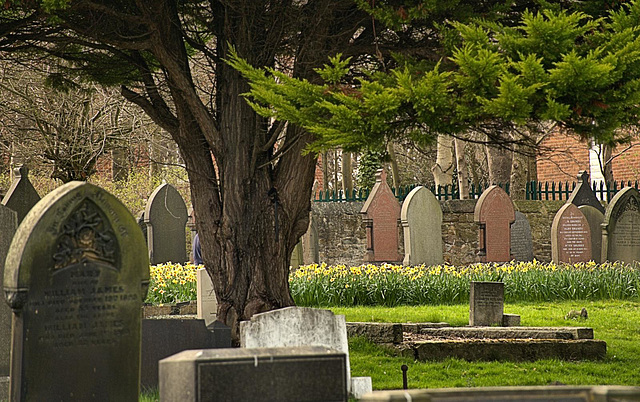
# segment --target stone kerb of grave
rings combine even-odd
[[[422,186],[418,186],[409,193],[402,204],[401,215],[401,221],[403,228],[405,248],[405,257],[402,265],[409,266],[424,264],[429,265],[443,264],[442,219],[442,210],[439,202],[429,190]]]
[[[10,187],[2,201],[2,204],[17,212],[18,225],[22,221],[27,214],[40,199],[40,197],[30,181],[28,175],[28,169],[22,166],[14,169],[14,179]]]
[[[394,195],[386,180],[387,176],[386,172],[381,168],[376,174],[376,182],[364,205],[360,212],[364,217],[363,221],[366,226],[367,246],[367,253],[365,256],[365,261],[370,262],[397,262],[403,260],[398,251],[398,221],[400,217],[401,207]]]
[[[142,234],[134,218],[123,204],[104,190],[87,183],[71,182],[53,191],[32,209],[18,228],[7,257],[4,276],[5,297],[14,312],[13,321],[10,392],[12,401],[34,400],[94,400],[97,394],[104,400],[137,401],[139,396],[141,328],[141,306],[149,284],[149,263]]]
[[[632,187],[627,187],[616,194],[607,207],[602,226],[602,261],[620,261],[631,264],[636,263],[640,260],[640,195],[636,189]]]
[[[186,246],[186,234],[185,229],[188,217],[187,207],[179,192],[171,185],[164,183],[156,188],[149,198],[145,211],[145,222],[147,226],[147,240],[151,265],[160,264],[168,262],[175,262],[182,263],[187,261]]]
[[[566,263],[587,262],[592,259],[591,238],[591,233],[588,221],[581,211],[573,204],[567,203],[557,212],[552,223],[551,232],[552,260],[556,263]]]
[[[492,185],[483,192],[476,204],[474,212],[474,221],[480,225],[479,236],[479,240],[480,256],[481,262],[504,262],[511,261],[511,225],[515,220],[515,210],[512,201],[505,191],[498,186]]]
[[[585,171],[580,171],[577,177],[578,183],[567,200],[567,203],[571,203],[577,206],[587,205],[595,208],[604,214],[605,209],[594,193],[589,182],[589,174]]]

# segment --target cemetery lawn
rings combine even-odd
[[[640,385],[640,301],[609,300],[605,301],[577,301],[534,303],[517,303],[505,304],[505,314],[520,314],[522,326],[585,326],[594,328],[594,337],[607,342],[607,354],[605,359],[600,361],[577,361],[543,360],[532,362],[470,362],[454,359],[438,362],[418,362],[411,359],[395,356],[389,350],[361,338],[351,338],[349,342],[352,376],[371,376],[374,389],[402,389],[401,364],[408,364],[408,388],[478,387],[485,386],[546,385],[557,383],[572,385]],[[330,308],[335,314],[345,314],[347,322],[447,322],[455,327],[469,324],[469,304],[454,305],[382,307],[370,307]],[[587,308],[589,316],[587,320],[565,320],[565,315],[572,310],[579,310],[583,307]]]

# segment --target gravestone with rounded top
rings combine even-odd
[[[588,205],[597,209],[602,213],[604,213],[605,209],[601,203],[597,198],[591,187],[589,180],[589,174],[585,171],[580,171],[577,177],[578,183],[576,187],[572,192],[567,201],[567,203],[572,203],[578,207],[582,205]]]
[[[604,214],[600,210],[589,205],[582,205],[578,207],[587,220],[590,229],[591,239],[592,261],[601,262],[602,240],[602,224],[604,220]]]
[[[399,262],[402,258],[398,252],[398,221],[400,217],[401,207],[394,195],[386,180],[387,176],[386,172],[382,168],[376,172],[376,182],[363,207],[360,212],[364,215],[364,223],[366,227],[367,247],[367,252],[365,256],[365,261],[372,262]]]
[[[511,227],[511,250],[512,258],[517,261],[532,261],[534,257],[531,228],[528,219],[521,211],[515,211],[515,220]]]
[[[30,181],[28,175],[28,170],[24,165],[15,169],[14,170],[14,179],[7,193],[1,203],[17,213],[18,225],[22,221],[27,214],[40,199],[40,197]]]
[[[4,276],[4,289],[7,302],[13,310],[10,393],[12,401],[86,401],[90,400],[137,401],[139,396],[141,339],[141,308],[149,282],[149,263],[142,234],[134,218],[123,204],[110,194],[98,187],[84,182],[71,182],[51,192],[32,209],[17,230],[7,257]]]
[[[553,220],[551,230],[552,261],[556,263],[566,263],[587,262],[592,259],[591,246],[591,233],[588,221],[579,209],[573,203],[566,203],[557,212]]]
[[[320,262],[319,253],[319,249],[318,232],[317,225],[315,219],[311,213],[308,230],[302,238],[303,262],[305,264],[311,264]]]
[[[418,186],[411,191],[404,200],[401,211],[401,221],[404,233],[405,255],[402,265],[409,266],[424,264],[429,265],[443,264],[442,239],[442,210],[439,202],[429,190],[422,186]]]
[[[627,263],[636,263],[640,261],[640,195],[636,189],[632,187],[627,187],[616,194],[607,207],[602,226],[602,261],[621,261]]]
[[[17,213],[4,205],[0,205],[0,225],[3,229],[0,238],[0,290],[3,286],[4,268],[5,260],[9,250],[12,240],[17,228]],[[11,321],[12,313],[10,307],[5,303],[0,303],[0,377],[9,377],[11,341]],[[5,391],[0,394],[6,394]]]
[[[145,211],[145,222],[147,226],[147,241],[151,265],[173,262],[183,263],[187,261],[186,244],[186,233],[185,229],[188,217],[187,207],[179,192],[171,185],[164,183],[155,189],[148,200]]]
[[[511,251],[511,225],[515,220],[515,212],[512,200],[503,189],[496,185],[492,185],[483,192],[476,204],[474,212],[474,221],[480,225],[479,237],[480,258],[481,262],[505,262],[512,260]]]

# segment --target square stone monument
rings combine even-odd
[[[552,260],[556,263],[566,263],[587,262],[592,259],[591,246],[591,234],[589,224],[587,220],[578,207],[571,203],[567,203],[560,208],[556,214],[552,223],[551,232]]]
[[[502,326],[503,322],[504,308],[504,283],[500,282],[478,282],[472,281],[470,284],[470,317],[469,326]]]
[[[439,202],[429,190],[422,186],[418,186],[411,191],[404,200],[401,211],[401,222],[403,227],[405,250],[403,265],[410,266],[423,264],[430,265],[443,264],[442,218],[442,210]]]
[[[363,221],[366,227],[367,247],[367,253],[364,260],[368,262],[398,262],[402,260],[401,256],[398,252],[399,239],[398,226],[398,221],[400,217],[401,207],[386,180],[387,176],[386,172],[381,168],[376,174],[376,182],[360,212],[363,216]]]
[[[512,260],[511,251],[511,225],[515,220],[515,210],[512,201],[505,191],[498,186],[492,185],[483,192],[476,204],[474,212],[474,220],[479,226],[479,252],[481,262],[506,262]]]
[[[602,226],[602,261],[621,261],[630,264],[638,264],[640,261],[640,195],[636,189],[632,187],[626,187],[615,195],[607,207]]]
[[[149,263],[141,230],[127,208],[113,196],[100,188],[84,182],[70,182],[51,192],[31,210],[17,230],[7,257],[4,275],[4,291],[7,302],[13,310],[10,395],[12,401],[88,401],[97,399],[115,401],[137,401],[139,397],[141,341],[141,307],[149,284]]]
[[[196,271],[197,287],[197,318],[205,320],[205,327],[216,321],[218,304],[212,281],[205,268],[201,268]]]

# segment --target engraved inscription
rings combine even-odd
[[[613,231],[613,239],[617,247],[640,247],[640,213],[634,210],[626,210],[620,217]]]
[[[588,252],[588,247],[587,240],[589,237],[588,226],[586,226],[583,218],[578,215],[570,215],[561,217],[558,234],[562,241],[560,245],[560,248],[565,258],[569,258],[572,260],[584,257],[584,254]]]

